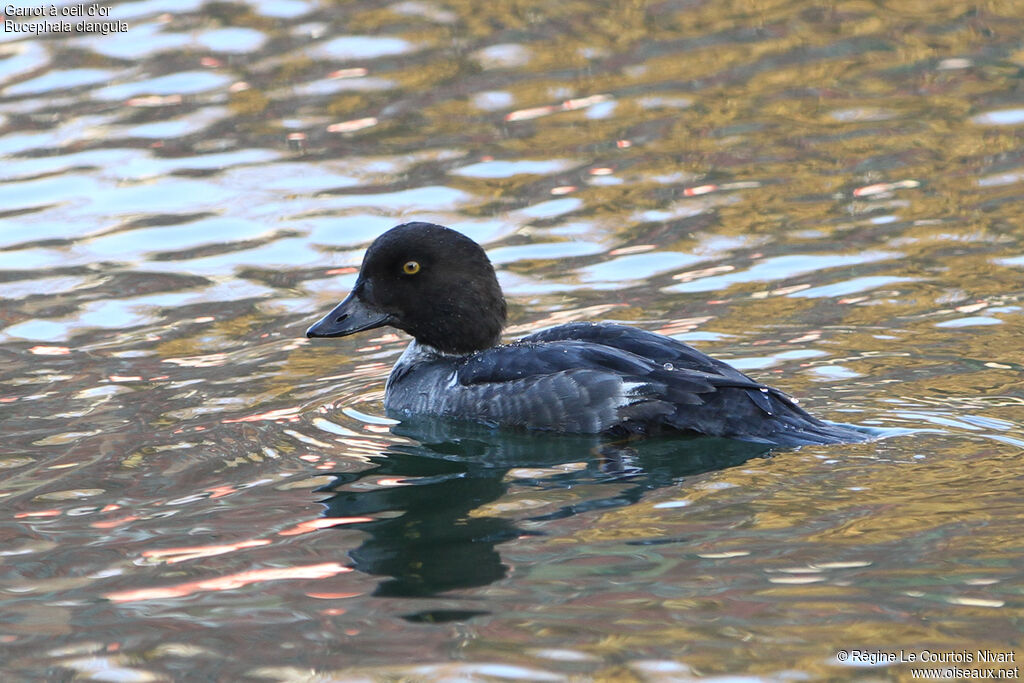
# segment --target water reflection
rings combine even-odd
[[[767,453],[767,446],[723,439],[697,438],[654,439],[617,443],[590,436],[550,435],[491,429],[471,425],[428,420],[404,422],[392,428],[393,433],[416,441],[393,445],[369,459],[373,466],[357,473],[334,473],[335,481],[319,490],[334,494],[324,502],[326,518],[373,517],[373,521],[348,524],[345,529],[359,529],[369,536],[350,556],[356,569],[369,574],[391,577],[379,584],[373,595],[388,597],[426,597],[457,589],[483,586],[507,577],[508,570],[495,546],[533,532],[519,527],[517,520],[536,521],[560,519],[638,503],[647,491],[681,484],[684,477],[735,466]],[[494,516],[513,481],[518,487],[533,487],[539,492],[600,483],[588,497],[539,515]]]
[[[616,2],[413,0],[373,3],[302,0],[109,0],[110,19],[128,22],[128,32],[102,34],[0,32],[0,471],[0,677],[19,681],[77,677],[166,681],[214,674],[225,680],[552,678],[653,680],[746,674],[782,679],[829,680],[839,676],[830,651],[849,645],[1007,649],[1020,631],[1021,373],[1024,166],[1020,3],[953,0],[860,3]],[[412,219],[457,226],[495,255],[512,311],[511,337],[570,320],[614,319],[684,339],[797,396],[821,416],[880,427],[932,427],[903,438],[795,452],[686,477],[677,493],[673,477],[694,457],[659,457],[647,443],[613,459],[582,443],[562,460],[486,439],[475,439],[425,436],[410,446],[379,422],[382,381],[405,342],[392,334],[316,348],[297,340],[311,317],[349,290],[363,247],[388,227]],[[322,517],[311,477],[365,467],[380,470],[337,484],[339,510],[367,508],[366,532]],[[422,528],[458,560],[445,567],[413,535]],[[98,596],[143,590],[147,598],[97,606]],[[468,612],[491,612],[467,627],[435,625]],[[340,570],[350,552],[378,574]],[[427,562],[431,575],[412,577],[409,562]],[[424,597],[368,597],[377,588]],[[444,571],[465,587],[445,590]]]

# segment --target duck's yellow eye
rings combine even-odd
[[[421,267],[417,261],[407,261],[403,266],[403,272],[408,275],[413,275],[419,272]]]

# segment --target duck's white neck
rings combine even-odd
[[[404,376],[416,369],[417,365],[444,358],[460,358],[470,354],[457,354],[444,352],[428,345],[420,343],[413,339],[396,362],[389,375],[386,387],[386,392],[390,392],[394,384]]]
[[[421,361],[439,358],[457,358],[464,357],[472,353],[461,354],[445,352],[427,344],[423,344],[413,339],[406,348],[396,363],[396,367]]]

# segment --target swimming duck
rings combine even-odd
[[[385,408],[394,417],[430,416],[472,421],[488,425],[558,432],[626,436],[671,432],[728,438],[786,446],[864,441],[869,437],[857,429],[816,419],[781,391],[758,382],[732,367],[672,338],[621,324],[576,322],[545,329],[504,345],[499,340],[506,321],[506,304],[493,267],[481,246],[456,230],[430,223],[411,221],[379,235],[366,252],[354,288],[341,303],[307,330],[307,337],[339,337],[389,325],[414,337],[394,366],[386,383]]]

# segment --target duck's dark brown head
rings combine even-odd
[[[307,337],[337,337],[388,325],[404,330],[421,343],[447,353],[469,353],[496,345],[506,320],[506,305],[492,265],[481,247],[465,235],[437,224],[414,222],[397,226],[378,237],[367,250],[354,288],[343,302],[307,330]]]

